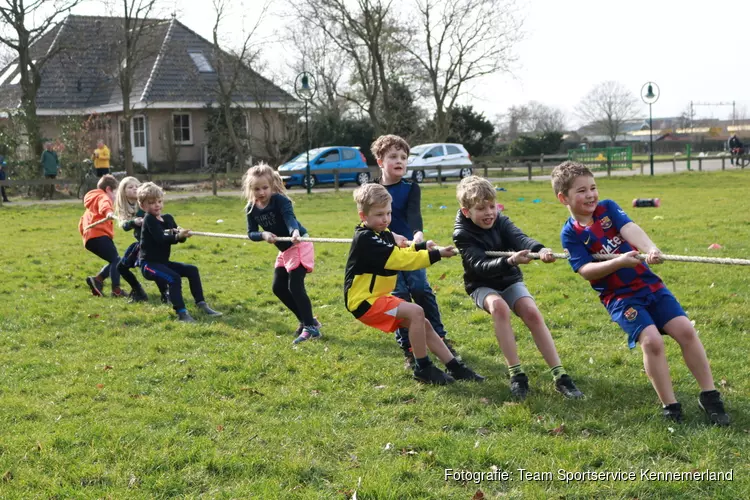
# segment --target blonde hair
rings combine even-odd
[[[289,198],[283,181],[277,171],[263,161],[249,168],[243,176],[242,181],[242,190],[247,203],[244,210],[248,213],[253,209],[255,201],[253,186],[257,180],[264,177],[268,179],[270,185],[273,193],[279,194],[287,198]]]
[[[152,182],[147,182],[142,184],[138,189],[137,193],[138,199],[138,203],[142,205],[145,202],[152,202],[156,200],[164,198],[164,191],[157,185]]]
[[[457,191],[456,195],[459,203],[462,208],[469,209],[477,205],[487,202],[494,203],[496,200],[496,194],[494,186],[486,179],[475,175],[470,175],[461,180],[457,187]]]
[[[553,189],[556,195],[562,192],[566,197],[570,189],[577,178],[583,176],[594,177],[593,173],[583,164],[571,161],[565,161],[554,168],[551,174],[551,181]]]
[[[134,205],[128,200],[126,192],[128,187],[133,184],[140,186],[140,182],[136,177],[129,176],[122,179],[119,184],[115,197],[114,204],[114,212],[118,219],[126,220],[133,218],[136,214],[138,210],[138,203],[137,198]]]
[[[368,183],[355,190],[353,194],[354,199],[357,204],[358,211],[362,211],[366,216],[373,207],[381,207],[392,202],[392,198],[385,187],[376,183]]]
[[[384,158],[389,149],[394,148],[402,150],[408,155],[410,151],[409,145],[406,140],[399,136],[391,134],[387,135],[382,135],[373,142],[371,146],[371,151],[377,160]]]

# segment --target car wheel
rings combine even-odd
[[[317,184],[317,180],[315,176],[305,176],[304,181],[303,179],[303,184],[305,188],[309,187],[312,188]]]
[[[370,180],[370,173],[368,172],[362,172],[357,175],[356,183],[360,186],[369,182]]]
[[[460,175],[458,176],[462,179],[469,176],[473,174],[472,168],[470,168],[466,167],[468,168],[462,168],[460,171]]]
[[[415,170],[412,174],[412,178],[415,182],[419,183],[423,182],[424,178],[424,172],[421,170]]]

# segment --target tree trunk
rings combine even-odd
[[[131,123],[132,113],[130,109],[130,92],[129,87],[126,92],[127,85],[123,85],[122,91],[123,103],[124,128],[123,133],[124,137],[122,138],[123,144],[124,164],[127,175],[131,177],[134,173],[132,152],[131,129]]]

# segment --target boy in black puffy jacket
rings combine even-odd
[[[500,214],[496,205],[495,189],[488,180],[475,176],[470,176],[463,179],[457,187],[457,197],[461,207],[456,216],[453,237],[455,245],[460,252],[463,264],[465,289],[478,307],[488,312],[493,318],[496,338],[507,363],[510,375],[510,389],[513,396],[520,400],[525,399],[529,390],[528,378],[521,365],[511,324],[511,312],[519,316],[529,328],[536,345],[551,370],[556,390],[567,398],[580,399],[583,395],[563,368],[550,332],[533,298],[523,282],[523,276],[518,266],[530,262],[529,252],[539,252],[541,260],[546,263],[554,262],[555,258],[550,249],[526,235],[506,217]],[[511,257],[488,257],[486,251],[515,251]]]

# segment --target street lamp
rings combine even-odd
[[[306,181],[307,193],[311,194],[312,180],[309,154],[311,146],[309,130],[308,109],[309,103],[312,99],[316,91],[316,85],[315,80],[309,72],[303,71],[296,76],[294,88],[297,97],[304,101],[306,136],[307,143],[306,164]]]
[[[648,82],[641,88],[641,97],[643,101],[649,105],[649,120],[650,142],[649,152],[650,160],[650,175],[654,176],[654,163],[653,140],[652,104],[656,102],[661,94],[658,85],[653,82]]]

